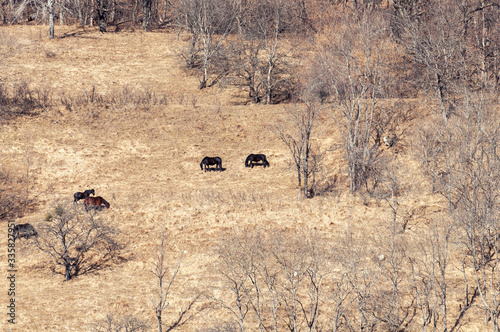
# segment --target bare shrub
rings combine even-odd
[[[377,141],[377,135],[385,130],[384,123],[388,121],[384,117],[384,107],[377,102],[383,94],[383,88],[385,81],[384,70],[385,58],[384,46],[380,43],[384,32],[384,21],[381,15],[375,14],[346,14],[339,31],[332,31],[322,44],[317,56],[317,65],[320,69],[314,71],[322,73],[320,81],[329,87],[331,95],[335,97],[335,107],[338,111],[338,116],[335,122],[341,131],[343,140],[351,193],[355,192],[363,186],[375,168],[381,153],[380,148],[380,137]]]
[[[38,110],[46,110],[51,106],[52,102],[51,89],[46,86],[36,88],[32,88],[29,83],[25,82],[16,83],[10,90],[4,85],[0,84],[0,119],[11,119],[18,116],[29,115],[36,115]]]
[[[198,332],[237,332],[238,330],[237,326],[234,324],[226,322],[227,323],[222,323],[218,325],[211,327],[198,330]]]
[[[51,212],[50,217],[44,217],[50,221],[42,224],[39,228],[39,235],[35,242],[36,247],[51,257],[53,264],[51,268],[54,273],[65,275],[65,280],[68,281],[77,276],[105,268],[116,259],[121,248],[115,239],[118,232],[113,228],[104,224],[94,212],[86,213],[82,206],[69,206],[61,205]]]
[[[286,146],[290,153],[297,172],[298,185],[300,189],[303,183],[303,189],[305,197],[311,197],[309,179],[312,174],[316,174],[320,166],[321,159],[318,151],[312,149],[312,134],[317,124],[317,120],[324,106],[313,100],[308,100],[304,105],[291,107],[287,108],[286,113],[286,117],[282,123],[273,127],[272,131]]]
[[[85,109],[89,107],[98,108],[115,106],[113,107],[132,107],[137,108],[141,107],[147,109],[151,106],[160,105],[166,106],[169,102],[169,94],[165,92],[157,92],[148,86],[143,90],[138,90],[134,89],[129,86],[125,86],[119,89],[113,90],[107,93],[99,92],[94,84],[90,91],[82,90],[81,94],[74,95],[62,94],[59,100],[62,105],[69,111],[75,111]]]
[[[202,0],[183,0],[179,2],[178,11],[178,25],[182,27],[191,34],[191,41],[189,45],[188,50],[183,56],[185,58],[188,68],[195,68],[199,71],[198,76],[200,82],[199,87],[201,89],[212,86],[219,81],[222,76],[227,72],[224,68],[226,63],[225,48],[225,40],[233,30],[236,16],[239,12],[235,3],[231,1],[223,0],[212,1]]]
[[[144,321],[132,316],[117,317],[113,315],[107,315],[106,318],[96,322],[90,327],[90,331],[95,332],[143,332],[150,331],[150,326]]]

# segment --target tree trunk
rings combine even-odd
[[[48,5],[49,17],[49,38],[52,39],[54,38],[54,0],[48,0],[47,7]]]
[[[153,0],[143,0],[143,30],[147,32],[151,22],[152,1]]]
[[[158,332],[162,332],[162,318],[161,311],[159,311],[157,312],[158,328]]]

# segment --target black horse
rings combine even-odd
[[[204,157],[200,164],[200,168],[206,172],[208,168],[209,171],[212,170],[209,166],[214,165],[216,166],[215,169],[216,170],[222,171],[222,159],[219,157]]]
[[[76,192],[74,195],[74,203],[78,201],[79,200],[84,199],[90,196],[91,194],[95,196],[95,192],[94,189],[89,189],[91,190],[86,190],[82,193],[83,192]]]
[[[270,166],[269,162],[267,160],[266,156],[263,154],[251,154],[246,158],[245,163],[245,167],[249,167],[253,168],[255,164],[256,165],[263,165],[264,168]],[[260,162],[261,162],[261,164],[257,164]]]

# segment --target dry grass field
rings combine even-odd
[[[95,273],[79,276],[66,283],[62,275],[51,273],[49,258],[24,239],[17,241],[17,271],[16,279],[17,323],[12,331],[86,331],[94,322],[112,314],[118,316],[131,315],[147,321],[153,331],[156,323],[151,301],[157,283],[151,271],[162,227],[168,232],[168,263],[174,265],[180,253],[185,252],[181,269],[172,289],[170,305],[163,315],[166,323],[174,319],[181,308],[198,292],[207,292],[220,281],[215,269],[215,245],[234,231],[284,229],[299,233],[315,232],[334,243],[339,236],[349,230],[368,242],[374,241],[389,228],[392,212],[386,202],[350,194],[341,149],[331,149],[326,156],[329,175],[339,179],[332,194],[301,201],[297,199],[297,180],[286,146],[272,133],[270,125],[277,122],[284,114],[284,105],[246,105],[236,91],[212,89],[198,90],[198,81],[184,71],[178,52],[186,42],[175,33],[158,33],[128,32],[101,34],[72,27],[56,27],[56,39],[50,40],[45,26],[12,26],[0,28],[0,83],[10,87],[23,82],[49,93],[53,101],[87,96],[93,92],[101,96],[144,95],[148,90],[163,101],[147,106],[125,101],[115,107],[99,108],[91,104],[73,108],[60,105],[34,116],[21,117],[0,124],[0,166],[11,171],[13,176],[25,179],[22,187],[35,202],[35,208],[15,223],[30,223],[36,227],[44,223],[44,215],[58,204],[72,204],[72,193],[91,188],[110,202],[111,208],[98,213],[103,220],[120,231],[118,239],[123,246],[119,261]],[[444,209],[440,197],[431,195],[412,154],[412,132],[403,139],[397,158],[400,165],[404,165],[404,182],[410,190],[401,200],[400,214],[409,218],[408,236],[426,227]],[[221,309],[207,308],[208,302],[200,301],[195,308],[197,316],[179,330],[196,331],[231,319],[230,313]],[[333,115],[326,110],[321,117],[316,137],[317,143],[329,149],[339,142],[339,131],[331,122]],[[203,157],[215,155],[223,159],[224,172],[201,172],[199,163]],[[250,153],[265,153],[272,167],[244,168],[244,159]],[[0,230],[0,266],[6,271],[7,226]],[[2,319],[0,326],[4,326],[7,282],[2,271]],[[395,152],[388,149],[383,152],[388,155]],[[459,305],[450,304],[452,312]]]

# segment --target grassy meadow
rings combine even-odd
[[[151,302],[156,290],[156,280],[151,272],[162,230],[168,233],[167,262],[172,268],[183,253],[182,265],[170,291],[169,305],[162,315],[167,326],[194,296],[202,294],[192,310],[193,318],[179,331],[201,331],[234,320],[234,316],[211,299],[226,296],[216,287],[224,282],[218,270],[217,247],[235,233],[258,232],[271,234],[277,230],[301,235],[316,234],[333,246],[339,246],[348,232],[365,245],[366,258],[376,266],[386,234],[390,232],[393,216],[390,201],[373,199],[366,194],[350,194],[340,132],[335,123],[335,110],[325,107],[312,140],[324,150],[324,177],[332,180],[332,191],[310,199],[298,200],[297,179],[289,151],[271,129],[285,117],[287,104],[265,105],[249,103],[243,92],[233,88],[221,89],[217,87],[198,90],[198,80],[187,72],[179,52],[187,43],[185,36],[174,31],[145,33],[141,31],[99,34],[98,30],[56,26],[56,39],[49,40],[46,26],[0,26],[0,83],[9,88],[24,85],[45,95],[52,101],[35,115],[22,116],[0,122],[0,166],[12,176],[22,196],[33,201],[32,206],[15,223],[30,223],[37,228],[44,224],[46,214],[58,205],[72,206],[74,192],[92,188],[112,205],[98,214],[101,219],[118,230],[117,240],[123,247],[117,260],[103,269],[65,281],[62,275],[52,273],[50,257],[36,249],[31,240],[16,240],[16,326],[7,326],[4,312],[7,301],[7,226],[1,227],[0,246],[2,317],[1,326],[17,331],[86,331],[109,314],[118,317],[130,315],[147,322],[153,332],[157,327]],[[399,198],[398,217],[406,223],[405,235],[410,242],[446,213],[444,198],[431,192],[413,152],[417,144],[414,119],[394,148],[383,148],[383,155],[396,159],[405,193]],[[203,156],[220,156],[223,161],[224,172],[201,172],[199,164]],[[266,153],[271,167],[246,168],[243,161],[249,153]],[[454,294],[453,281],[461,278],[458,270],[450,274],[450,315],[454,317],[459,313],[459,288]],[[481,331],[482,319],[469,313],[462,330]],[[332,323],[326,303],[321,312],[322,330],[331,330]],[[105,107],[89,101],[112,97],[115,102]],[[416,110],[422,114],[418,123],[425,123],[425,105],[422,101]],[[325,285],[324,291],[327,295],[332,285]],[[248,330],[253,331],[256,325],[249,323]]]

